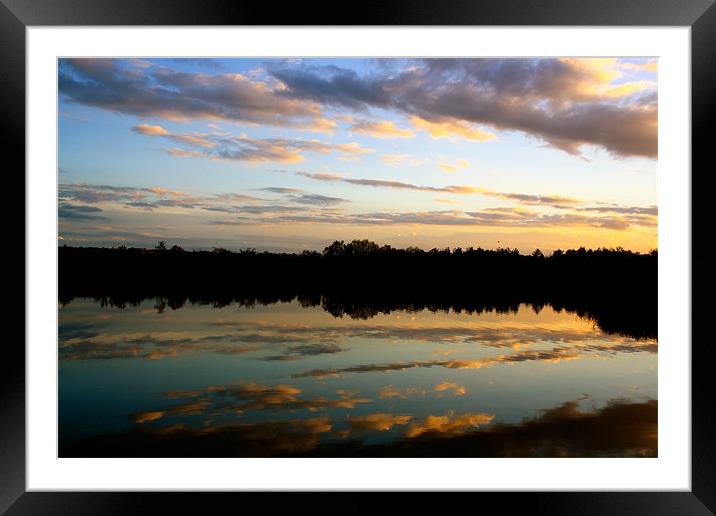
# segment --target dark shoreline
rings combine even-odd
[[[524,256],[515,250],[400,250],[379,246],[367,241],[355,241],[350,244],[335,243],[321,252],[306,252],[299,254],[261,253],[250,250],[235,252],[220,249],[213,251],[186,251],[179,249],[99,248],[59,247],[59,302],[65,304],[78,297],[88,297],[112,306],[136,305],[143,300],[157,298],[174,310],[188,303],[224,306],[234,302],[249,306],[297,299],[304,306],[321,306],[333,315],[366,318],[396,310],[447,310],[477,312],[496,310],[502,312],[515,311],[520,304],[529,304],[536,310],[549,305],[558,310],[567,310],[592,320],[605,332],[638,338],[657,338],[657,252],[644,254],[621,250],[570,250],[545,257],[539,253]]]

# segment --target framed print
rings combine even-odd
[[[341,20],[289,10],[160,2],[120,5],[69,1],[2,3],[3,104],[7,149],[24,163],[26,202],[26,348],[12,345],[3,376],[2,508],[10,514],[152,510],[177,503],[184,512],[199,510],[210,496],[240,496],[252,491],[467,491],[515,507],[563,512],[702,513],[713,511],[714,454],[708,345],[699,332],[706,310],[696,297],[707,288],[714,263],[702,185],[713,119],[716,8],[706,1],[590,5],[586,2],[422,3],[407,9],[392,1]],[[203,493],[169,499],[178,490]]]

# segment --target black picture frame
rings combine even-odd
[[[301,3],[283,4],[181,0],[0,0],[0,123],[5,161],[14,156],[15,167],[4,167],[6,174],[19,178],[25,164],[25,30],[27,26],[184,25],[420,25],[691,26],[692,120],[692,340],[691,344],[692,362],[692,491],[683,492],[472,493],[483,502],[496,501],[502,509],[554,514],[712,514],[716,509],[716,415],[710,398],[714,391],[712,342],[705,337],[704,329],[711,307],[703,295],[714,285],[712,272],[716,267],[714,240],[711,236],[707,180],[715,155],[712,137],[716,124],[716,10],[713,0],[472,0],[414,0],[410,2],[365,0],[354,8]],[[0,511],[9,514],[122,514],[154,511],[160,506],[163,513],[205,512],[208,506],[223,502],[235,503],[239,495],[245,508],[247,493],[51,493],[25,492],[25,350],[16,339],[6,339],[3,358],[0,363]],[[355,511],[374,507],[373,494],[363,494],[340,506]],[[13,197],[24,199],[25,185],[18,180]],[[15,244],[16,262],[23,257],[23,271],[27,257]],[[412,495],[412,502],[423,503],[422,495]],[[17,235],[13,242],[26,241],[24,235]]]

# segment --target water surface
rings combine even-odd
[[[252,306],[234,303],[221,307],[189,304],[175,310],[157,298],[121,308],[104,305],[91,299],[77,299],[59,308],[59,435],[61,456],[591,456],[656,456],[657,341],[607,334],[589,320],[569,312],[523,305],[507,312],[395,311],[358,318],[336,317],[319,306],[304,306],[296,301]]]

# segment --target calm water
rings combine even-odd
[[[585,319],[546,307],[538,312],[523,304],[515,313],[393,312],[363,320],[333,316],[319,307],[305,308],[294,302],[247,307],[234,304],[221,308],[188,304],[176,311],[155,300],[122,309],[103,306],[90,299],[78,299],[59,309],[59,432],[61,456],[441,456],[656,456],[657,342],[606,334]]]

